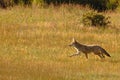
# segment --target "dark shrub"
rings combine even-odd
[[[94,10],[101,11],[109,10],[109,9],[113,10],[117,8],[118,6],[118,0],[0,0],[0,6],[4,8],[5,8],[12,5],[13,7],[13,3],[15,5],[21,4],[25,6],[26,5],[30,5],[30,6],[34,3],[32,2],[36,2],[36,4],[41,4],[41,2],[50,5],[48,4],[52,4],[51,3],[55,5],[66,4],[76,4],[85,5],[83,6],[87,5],[94,9]]]
[[[85,13],[83,16],[82,21],[84,25],[91,26],[105,26],[109,24],[110,23],[109,18],[110,17],[105,17],[105,16],[99,13],[93,12],[87,12],[89,13]]]

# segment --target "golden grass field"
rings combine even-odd
[[[0,80],[120,80],[120,11],[102,13],[104,14],[111,17],[112,22],[108,28],[103,28],[87,27],[82,25],[81,20],[82,14],[90,10],[79,6],[69,6],[53,7],[53,6],[42,8],[35,8],[37,7],[30,8],[19,7],[14,7],[6,10],[2,9],[0,9]],[[89,55],[89,59],[86,59],[84,54],[70,58],[68,56],[76,52],[75,51],[72,47],[67,46],[71,41],[74,36],[80,43],[85,44],[96,44],[101,46],[107,50],[110,54],[113,57],[109,58],[107,57],[103,60],[102,61],[99,57],[92,54]]]

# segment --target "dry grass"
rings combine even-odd
[[[119,20],[120,16],[119,12],[113,13],[106,13],[106,14],[111,16],[112,23],[110,27],[105,29],[86,27],[81,25],[81,17],[84,12],[88,11],[87,9],[85,10],[78,6],[63,6],[56,8],[52,7],[46,8],[29,8],[15,7],[9,10],[0,10],[0,80],[119,80],[120,78],[120,57],[119,59],[120,53],[120,25]],[[68,45],[73,37],[74,37],[80,42],[86,44],[96,44],[100,45],[106,49],[111,55],[112,56],[111,58],[107,58],[107,56],[105,60],[101,60],[96,56],[92,54],[90,55],[88,61],[82,53],[81,56],[70,58],[67,56],[71,54],[75,51],[74,49],[69,47]]]

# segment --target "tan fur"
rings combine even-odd
[[[94,53],[94,54],[99,56],[101,58],[105,58],[104,54],[105,55],[109,57],[111,57],[107,51],[101,47],[100,46],[92,45],[86,45],[78,43],[74,38],[72,42],[69,46],[73,46],[76,50],[77,52],[74,54],[70,55],[70,57],[75,56],[80,54],[80,52],[84,53],[87,59],[88,57],[89,52],[90,53]]]

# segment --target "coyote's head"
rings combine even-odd
[[[75,46],[77,42],[73,37],[73,39],[72,42],[68,45],[70,46]]]

